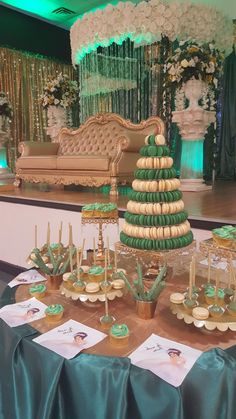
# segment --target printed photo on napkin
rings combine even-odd
[[[46,278],[41,275],[37,270],[32,269],[21,273],[11,281],[8,284],[9,287],[12,288],[15,286],[21,285],[24,284],[29,284],[39,282],[46,281]]]
[[[164,338],[154,334],[153,334],[129,356],[131,363],[141,368],[148,369],[158,376],[172,385],[176,387],[180,386],[186,376],[196,361],[203,352]]]
[[[35,342],[47,348],[68,359],[72,358],[84,349],[88,348],[96,344],[105,338],[107,335],[101,332],[87,326],[83,324],[73,320],[69,320],[63,324],[41,335],[33,340]]]
[[[46,316],[44,312],[48,305],[46,305],[35,298],[32,298],[25,301],[5,306],[0,309],[0,318],[4,320],[10,327],[14,327],[40,319]]]

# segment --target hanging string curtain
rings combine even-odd
[[[83,59],[80,65],[81,70],[80,87],[80,96],[90,96],[112,92],[119,90],[130,90],[137,87],[137,59],[126,57],[125,58],[106,55],[99,53],[91,53]]]
[[[0,91],[5,91],[13,109],[13,114],[11,126],[11,135],[10,144],[8,144],[9,160],[9,164],[13,170],[19,141],[46,141],[47,137],[46,133],[47,119],[46,114],[39,100],[40,95],[42,95],[44,87],[49,77],[55,77],[58,73],[66,74],[72,79],[74,79],[74,70],[72,66],[58,62],[52,59],[47,58],[30,53],[14,50],[7,48],[0,48],[0,63],[1,67],[0,76]]]

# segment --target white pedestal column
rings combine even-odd
[[[205,110],[198,105],[198,102],[202,95],[203,87],[203,82],[200,80],[190,79],[185,85],[185,95],[188,100],[189,98],[189,107],[185,110],[173,112],[172,122],[176,122],[180,130],[182,141],[181,164],[180,174],[181,186],[181,190],[188,191],[201,191],[211,189],[212,187],[206,185],[203,179],[203,146],[205,133],[209,125],[213,122],[215,122],[215,112]]]

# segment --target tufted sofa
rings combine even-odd
[[[110,113],[106,113],[90,117],[85,123],[75,130],[70,130],[66,128],[62,128],[54,142],[21,142],[19,145],[19,151],[21,155],[17,160],[16,165],[16,176],[15,185],[19,186],[22,181],[33,182],[45,182],[51,184],[61,184],[66,185],[73,184],[87,186],[99,186],[107,184],[111,185],[111,195],[117,194],[117,185],[131,182],[133,178],[133,174],[139,154],[140,147],[144,145],[144,140],[145,136],[153,132],[164,133],[164,125],[162,121],[159,117],[152,117],[138,124],[134,124],[118,115]]]

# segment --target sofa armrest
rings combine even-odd
[[[145,145],[145,137],[148,135],[144,133],[133,132],[128,130],[125,131],[125,135],[127,138],[127,143],[125,147],[123,149],[128,152],[137,152],[139,151],[141,147]]]
[[[18,146],[18,150],[22,157],[30,156],[45,155],[57,155],[59,145],[58,143],[44,142],[38,142],[27,141],[23,142],[20,142]]]

